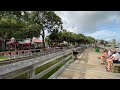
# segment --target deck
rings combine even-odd
[[[116,73],[108,72],[105,71],[105,67],[108,65],[103,65],[99,64],[101,63],[100,59],[97,58],[100,56],[100,53],[96,53],[94,49],[92,48],[88,48],[90,49],[86,49],[79,57],[79,60],[76,60],[67,67],[57,78],[58,79],[120,79],[120,73]]]

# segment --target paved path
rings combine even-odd
[[[100,53],[96,53],[94,49],[90,48],[88,49],[87,49],[79,56],[79,60],[76,60],[67,67],[57,78],[58,79],[120,79],[120,73],[118,73],[106,72],[105,69],[106,65],[102,65],[99,63],[101,63],[100,59],[97,58],[100,56]]]

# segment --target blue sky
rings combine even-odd
[[[98,30],[105,30],[103,29],[108,30],[115,32],[113,31],[118,32],[120,30],[120,26],[119,23],[115,22],[117,21],[112,21],[114,22],[110,22],[112,23],[108,25],[104,25],[96,27]]]
[[[88,34],[86,34],[84,35],[91,36],[97,39],[101,39],[105,40],[110,41],[113,39],[116,39],[117,42],[120,42],[120,27],[119,23],[116,23],[115,21],[113,22],[112,23],[108,25],[104,25],[96,27],[97,31],[96,29],[96,32]]]

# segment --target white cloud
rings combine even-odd
[[[64,28],[70,31],[77,33],[85,33],[89,34],[93,33],[92,35],[96,36],[96,38],[101,38],[108,40],[111,38],[112,38],[118,34],[115,31],[113,35],[113,32],[109,30],[105,30],[99,31],[97,30],[97,26],[108,25],[113,23],[113,21],[117,21],[115,22],[120,23],[120,11],[56,11],[54,12],[62,18]],[[118,39],[120,38],[116,37],[114,38]],[[101,36],[101,34],[103,34],[102,37]],[[95,32],[97,33],[94,33]]]
[[[82,32],[86,31],[88,32],[92,32],[96,31],[96,26],[101,25],[113,23],[111,22],[117,18],[115,17],[118,17],[119,16],[119,12],[111,11],[55,11],[57,15],[58,14],[62,19],[64,24],[64,27],[68,29],[69,27],[67,26],[73,26],[78,28],[77,31],[78,32]]]
[[[108,41],[112,41],[112,39],[116,39],[116,41],[120,42],[120,38],[119,34],[120,32],[116,32],[107,30],[100,30],[98,31],[97,31],[93,33],[87,35],[87,36],[91,36],[97,39],[100,39]]]

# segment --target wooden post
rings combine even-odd
[[[28,71],[30,72],[28,73],[31,80],[35,75],[35,70],[30,70],[32,71]]]

